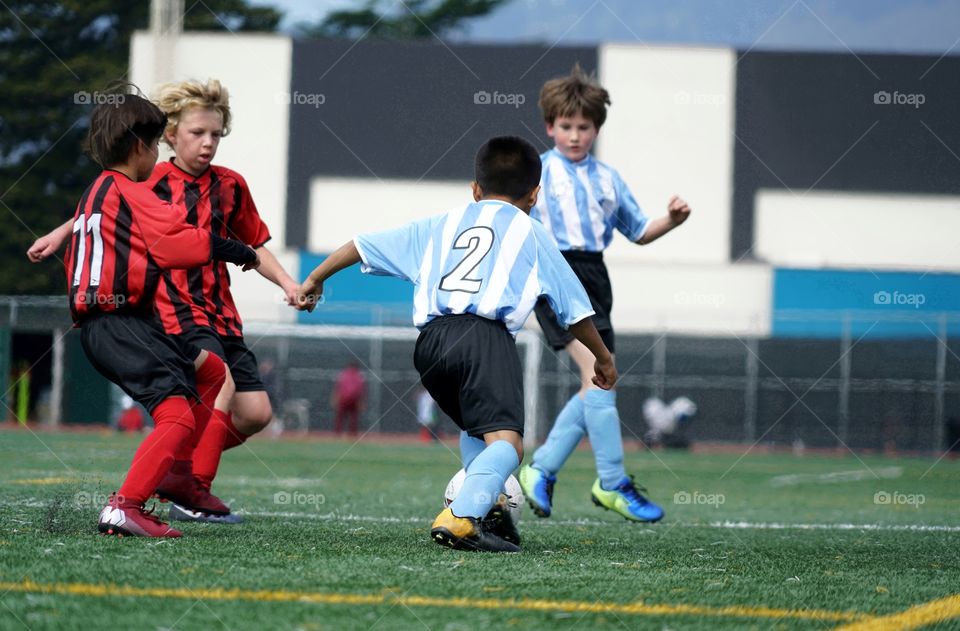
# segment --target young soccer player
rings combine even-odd
[[[459,549],[508,552],[519,552],[519,537],[507,511],[499,511],[498,519],[489,524],[482,518],[491,513],[507,478],[522,460],[523,407],[521,366],[514,339],[540,295],[550,303],[559,320],[595,356],[593,383],[608,390],[617,378],[612,359],[589,317],[593,312],[584,290],[542,226],[527,215],[538,195],[541,163],[533,146],[516,137],[497,137],[482,145],[476,157],[472,204],[389,231],[360,235],[337,250],[314,270],[300,287],[296,308],[312,310],[323,290],[323,283],[336,272],[361,261],[363,272],[400,277],[414,283],[414,324],[421,330],[413,359],[424,387],[462,430],[461,454],[466,477],[457,499],[437,516],[430,534],[437,543]]]
[[[228,91],[216,79],[205,82],[183,81],[159,87],[154,100],[169,118],[163,140],[174,150],[174,158],[156,166],[148,184],[161,199],[182,200],[189,222],[253,245],[261,260],[258,272],[281,288],[289,302],[295,297],[298,285],[265,245],[272,238],[266,224],[262,221],[244,177],[231,169],[213,164],[221,138],[230,132],[231,114]],[[213,416],[190,459],[178,461],[165,484],[174,488],[197,484],[208,493],[216,475],[222,452],[238,446],[266,427],[272,416],[271,403],[259,372],[256,357],[244,341],[241,320],[231,293],[226,266],[215,263],[194,272],[174,271],[164,277],[167,290],[156,303],[165,330],[221,357],[228,365],[227,382],[217,399]],[[237,514],[224,517],[203,514],[175,504],[171,509],[171,519],[235,523],[241,520]]]
[[[227,380],[216,402],[211,422],[206,426],[192,454],[178,459],[158,489],[159,496],[172,500],[171,519],[236,524],[243,518],[229,512],[229,508],[209,492],[223,451],[238,446],[267,426],[272,416],[271,404],[258,370],[256,358],[245,344],[240,317],[231,294],[228,271],[223,263],[214,263],[192,270],[170,270],[164,273],[156,304],[163,329],[221,357],[228,365]],[[158,89],[155,100],[168,119],[163,139],[176,153],[171,160],[157,165],[146,184],[159,198],[181,208],[190,224],[254,245],[261,262],[257,272],[281,287],[289,301],[296,295],[297,284],[265,245],[271,237],[268,228],[261,219],[244,177],[232,170],[212,164],[221,138],[230,132],[231,115],[228,91],[215,78],[206,83],[188,81],[166,84]],[[67,231],[67,224],[36,241],[27,255],[37,261],[57,250]],[[216,512],[195,510],[197,505],[218,507]]]
[[[543,154],[542,192],[530,216],[541,221],[585,287],[595,311],[593,320],[606,346],[614,353],[614,334],[610,318],[612,291],[602,253],[611,243],[615,229],[639,245],[649,244],[683,223],[691,213],[688,204],[675,195],[670,199],[666,216],[651,220],[646,217],[618,173],[592,156],[590,150],[606,118],[606,106],[610,104],[608,92],[576,65],[571,75],[546,82],[541,91],[539,102],[549,136],[555,141],[555,148]],[[556,314],[549,303],[540,300],[536,307],[536,317],[550,346],[555,350],[566,349],[579,367],[582,386],[560,412],[545,443],[534,453],[533,462],[521,469],[519,482],[534,512],[542,518],[551,515],[553,490],[558,472],[584,435],[588,435],[594,452],[598,478],[592,486],[592,501],[597,505],[616,512],[629,520],[655,522],[663,518],[663,510],[639,492],[623,464],[623,447],[615,391],[594,388],[590,381],[592,360],[586,348],[558,325]]]
[[[92,112],[87,142],[88,152],[104,169],[80,199],[72,224],[72,239],[65,258],[71,314],[80,331],[83,348],[93,366],[151,412],[156,427],[141,443],[121,488],[113,494],[99,516],[98,528],[102,533],[157,537],[177,537],[181,535],[143,507],[175,460],[188,447],[196,426],[209,416],[209,407],[224,381],[225,368],[219,357],[167,337],[156,323],[152,308],[158,281],[163,270],[191,268],[206,264],[212,257],[245,265],[245,270],[258,264],[254,249],[190,225],[145,188],[136,184],[148,178],[158,157],[158,142],[167,118],[155,105],[137,95],[127,94],[120,102],[100,105]]]

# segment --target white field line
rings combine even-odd
[[[841,523],[800,523],[728,521],[706,522],[681,522],[678,526],[688,528],[730,529],[737,530],[816,530],[839,531],[921,532],[960,532],[960,526],[915,524],[863,524]],[[429,524],[433,519],[426,517],[392,517],[346,514],[336,512],[254,511],[239,510],[236,514],[253,517],[316,521],[395,524]],[[587,519],[571,520],[532,520],[528,518],[522,521],[522,526],[549,527],[611,527],[622,528],[625,524],[621,521],[604,521]],[[0,501],[0,506],[31,508],[46,508],[50,506],[50,502],[32,499],[9,501]],[[636,527],[646,528],[653,534],[659,526],[637,524]]]
[[[901,477],[903,473],[903,467],[891,466],[893,467],[877,468],[872,471],[862,470],[855,470],[816,474],[794,474],[782,475],[771,478],[770,485],[775,487],[792,486],[808,483],[821,484],[852,482],[873,479],[893,479]]]

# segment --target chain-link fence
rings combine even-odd
[[[915,324],[909,336],[876,338],[862,333],[878,314],[829,314],[840,323],[837,337],[696,336],[675,334],[617,335],[617,363],[622,375],[618,388],[618,404],[626,438],[641,438],[647,429],[641,412],[645,400],[653,395],[667,401],[679,396],[691,398],[699,408],[688,434],[692,440],[832,448],[936,451],[953,443],[960,407],[960,339],[948,335],[960,320],[960,314],[885,314],[881,321]],[[360,430],[403,433],[417,431],[415,392],[419,379],[412,362],[416,331],[409,327],[349,327],[329,325],[280,325],[249,323],[245,339],[264,369],[277,416],[290,428],[325,430],[333,428],[332,393],[338,374],[351,360],[359,363],[366,377],[369,390]],[[0,298],[0,328],[8,336],[45,330],[50,333],[52,407],[63,407],[63,414],[51,416],[69,421],[84,416],[69,412],[75,396],[63,395],[82,370],[69,364],[69,354],[61,347],[75,336],[62,298]],[[519,347],[527,370],[527,410],[536,416],[531,426],[537,441],[542,440],[557,412],[578,387],[579,375],[567,354],[550,351],[537,334],[530,334]],[[776,314],[780,318],[811,318],[810,314]],[[394,322],[381,314],[370,320]],[[6,358],[5,375],[10,373],[11,359]]]

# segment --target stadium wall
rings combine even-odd
[[[829,268],[949,274],[960,270],[960,260],[949,238],[960,225],[960,193],[948,148],[960,142],[960,124],[949,109],[960,97],[960,87],[948,80],[960,69],[960,60],[948,57],[806,54],[615,44],[581,47],[441,45],[437,42],[294,41],[282,36],[188,33],[179,38],[165,78],[218,77],[231,89],[236,129],[223,143],[217,159],[246,175],[285,265],[298,275],[359,231],[384,228],[450,208],[468,199],[474,150],[489,135],[511,133],[532,138],[543,151],[550,146],[536,102],[543,80],[566,73],[575,62],[599,74],[614,102],[597,144],[597,156],[619,169],[648,215],[661,216],[670,194],[681,193],[694,207],[693,220],[661,242],[639,248],[618,237],[605,255],[617,292],[615,323],[620,332],[641,334],[663,329],[690,334],[780,334],[787,330],[777,316],[777,297],[793,291],[780,270]],[[402,301],[373,314],[384,295],[401,296],[403,292],[366,279],[331,297],[326,309],[340,308],[340,321],[379,321],[403,312]],[[297,315],[265,295],[262,278],[234,273],[234,292],[247,319],[289,323]],[[151,35],[138,32],[131,48],[132,79],[150,87],[157,72]],[[906,93],[925,96],[920,106],[900,103]],[[817,310],[836,308],[805,294]]]

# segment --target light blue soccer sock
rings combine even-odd
[[[460,449],[462,465],[463,469],[468,469],[470,465],[477,456],[486,449],[486,443],[482,440],[471,436],[465,431],[461,431],[460,436]]]
[[[556,475],[587,432],[584,416],[584,402],[577,393],[572,396],[562,409],[548,435],[546,442],[534,452],[532,466],[549,475]]]
[[[486,447],[483,452],[476,456],[467,471],[466,477],[458,495],[449,507],[455,516],[481,518],[487,514],[498,498],[507,478],[519,464],[517,452],[508,441],[499,440]]]
[[[624,454],[619,415],[616,406],[616,392],[597,389],[591,389],[586,392],[584,403],[584,413],[587,431],[595,457],[598,476],[604,489],[612,491],[626,476],[623,461]]]

